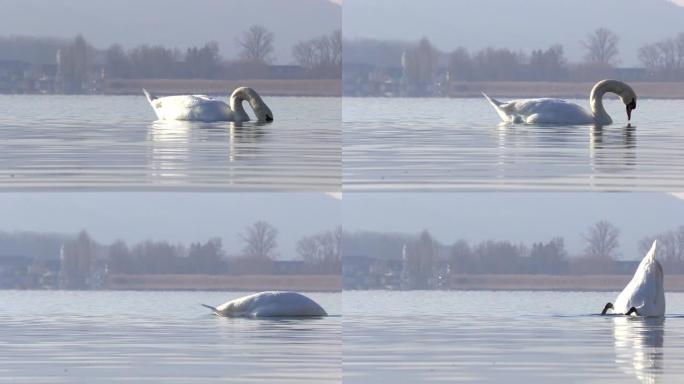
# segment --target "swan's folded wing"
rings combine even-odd
[[[535,99],[514,100],[500,107],[505,110],[510,114],[521,116],[523,120],[529,123],[567,123],[580,124],[591,123],[593,119],[592,115],[579,105],[561,99],[549,98],[539,98]]]

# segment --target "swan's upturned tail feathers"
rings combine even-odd
[[[209,309],[215,313],[215,314],[219,314],[219,313],[218,309],[212,306],[204,304],[199,304]]]
[[[143,92],[150,103],[157,98],[157,97],[149,92],[145,89],[143,87]]]
[[[497,108],[503,104],[503,103],[493,98],[489,97],[486,93],[482,92],[481,92],[483,96],[487,99],[490,104],[496,108]]]
[[[494,108],[495,110],[502,120],[502,121],[507,122],[511,121],[511,119],[508,115],[507,113],[502,107],[505,103],[499,101],[495,99],[490,97],[486,94],[483,91],[482,94],[486,99]]]
[[[657,240],[654,240],[651,247],[648,252],[647,255],[647,256],[651,262],[655,261],[655,257],[656,251]]]

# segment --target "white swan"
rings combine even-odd
[[[229,301],[217,307],[201,304],[201,305],[210,309],[216,314],[220,316],[233,317],[307,317],[328,316],[323,308],[311,299],[301,294],[294,292],[275,292],[262,292],[246,296]]]
[[[235,90],[230,97],[228,104],[221,100],[204,95],[183,95],[163,97],[157,97],[144,89],[142,89],[159,120],[175,120],[211,122],[219,121],[245,122],[251,120],[242,105],[243,101],[248,101],[254,112],[259,122],[273,122],[273,113],[254,89],[246,87],[240,87]]]
[[[605,125],[611,124],[612,120],[603,105],[603,95],[608,92],[616,93],[626,106],[628,120],[631,120],[631,113],[636,107],[636,94],[630,86],[620,81],[614,80],[602,80],[595,84],[590,93],[590,100],[591,113],[578,105],[561,99],[547,98],[514,100],[507,102],[501,102],[488,96],[483,93],[484,97],[489,101],[504,122],[511,123],[544,124],[565,124],[582,125],[586,124]]]
[[[640,263],[632,279],[618,296],[614,304],[607,303],[602,312],[604,315],[610,308],[615,313],[629,315],[633,313],[638,316],[653,317],[663,317],[665,313],[665,300],[663,280],[663,270],[661,264],[655,259],[656,247],[656,241],[654,241],[650,249],[644,258]]]

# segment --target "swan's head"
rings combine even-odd
[[[621,92],[618,92],[619,97],[626,106],[626,110],[628,118],[628,120],[631,120],[631,113],[636,107],[637,96],[633,89],[628,85],[622,82],[620,85],[621,89],[622,87]]]
[[[263,122],[271,122],[275,119],[273,113],[260,96],[254,89],[247,87],[238,87],[233,93],[231,97],[231,104],[236,103],[240,103],[245,100],[248,101],[254,112],[258,121]]]
[[[254,110],[256,116],[258,121],[272,122],[274,119],[273,114],[269,107],[264,103],[262,101],[262,104],[258,106],[253,106]]]

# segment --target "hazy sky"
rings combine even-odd
[[[240,52],[235,40],[239,33],[254,24],[260,24],[275,33],[275,53],[278,63],[285,64],[291,61],[291,49],[297,42],[339,29],[341,24],[341,7],[328,0],[118,0],[2,0],[2,9],[0,13],[0,35],[16,35],[72,37],[81,32],[95,47],[105,48],[114,43],[120,43],[127,47],[142,44],[159,44],[182,49],[190,45],[200,45],[212,40],[217,41],[225,58],[232,58]]]
[[[487,240],[507,240],[529,244],[534,241],[547,241],[556,236],[564,236],[568,251],[578,253],[584,248],[582,236],[590,225],[600,220],[608,220],[621,229],[622,258],[633,259],[643,257],[637,251],[637,243],[644,237],[684,225],[684,201],[669,194],[619,193],[398,193],[393,194],[379,193],[345,193],[343,201],[343,226],[347,231],[364,230],[407,233],[416,233],[426,228],[441,242],[448,244],[462,238],[472,243]]]
[[[439,49],[450,51],[461,45],[473,51],[486,46],[505,47],[528,52],[533,49],[544,48],[556,43],[562,43],[570,60],[580,60],[583,55],[583,48],[580,42],[591,31],[599,27],[607,27],[619,35],[622,64],[628,66],[638,63],[636,51],[643,44],[670,37],[684,31],[684,9],[667,0],[422,0],[344,0],[343,26],[345,38],[375,38],[384,39],[417,40],[426,35]],[[677,0],[683,5],[684,0]]]
[[[133,242],[149,239],[186,243],[197,241],[205,241],[212,237],[223,237],[224,249],[233,254],[241,250],[242,246],[238,236],[246,226],[257,220],[266,220],[279,230],[279,251],[284,258],[295,257],[295,245],[300,237],[335,228],[340,222],[340,201],[325,194],[303,193],[126,193],[57,193],[0,193],[0,230],[7,231],[19,230],[44,232],[73,233],[86,229],[98,242],[109,243],[117,239]]]

